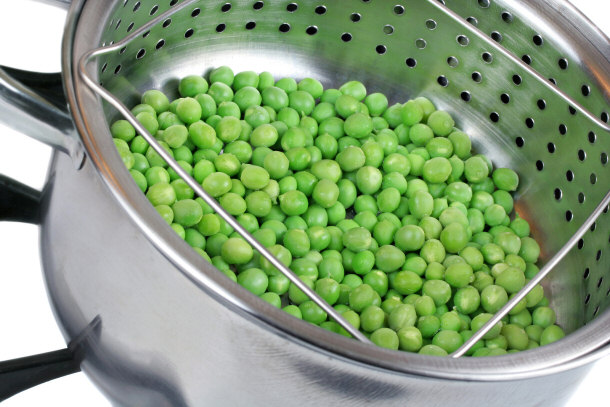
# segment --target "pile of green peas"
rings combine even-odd
[[[224,65],[212,71],[207,79],[196,74],[179,80],[179,98],[171,101],[159,90],[147,90],[131,112],[179,164],[249,232],[341,314],[379,346],[430,355],[446,355],[456,350],[539,271],[536,265],[541,249],[531,236],[529,223],[514,213],[512,192],[518,188],[519,176],[509,168],[494,168],[488,157],[472,153],[469,136],[455,127],[453,118],[423,97],[391,105],[383,93],[368,93],[362,82],[349,81],[337,89],[325,89],[318,80],[283,78],[276,82],[270,73],[241,72],[237,74]],[[110,126],[118,152],[140,189],[167,223],[198,253],[228,277],[257,296],[292,315],[341,335],[350,335],[255,250],[200,198],[124,119]],[[500,322],[466,353],[473,356],[499,355],[539,347],[564,337],[541,286],[537,286]]]

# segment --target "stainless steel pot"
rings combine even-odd
[[[41,202],[41,248],[47,285],[56,316],[84,371],[117,405],[283,405],[292,402],[302,405],[330,404],[429,405],[558,405],[567,398],[593,360],[608,353],[608,235],[610,216],[602,215],[580,245],[554,270],[546,285],[561,324],[571,333],[558,343],[513,355],[474,359],[436,358],[381,349],[335,335],[292,318],[236,286],[192,251],[158,216],[134,184],[114,148],[107,126],[118,115],[84,86],[77,71],[81,56],[103,43],[118,40],[177,2],[76,0],[70,8],[63,44],[63,78],[70,114],[18,84],[15,71],[1,74],[0,118],[26,124],[19,129],[46,140],[63,151],[54,154]],[[518,169],[524,181],[518,195],[518,212],[535,225],[535,235],[543,241],[543,261],[558,250],[606,193],[603,180],[610,175],[606,157],[610,151],[607,86],[610,76],[608,40],[565,3],[559,1],[491,2],[483,0],[465,5],[447,1],[447,5],[484,31],[478,31],[432,0],[404,3],[346,1],[322,4],[307,2],[203,2],[155,28],[125,50],[99,61],[96,74],[104,86],[129,105],[147,88],[169,88],[175,78],[223,64],[239,69],[269,70],[277,77],[314,75],[330,86],[354,77],[400,101],[412,94],[423,95],[461,118],[460,126],[473,136],[475,147],[497,163]],[[520,54],[529,56],[533,70],[515,60]],[[540,78],[553,76],[561,90]],[[494,45],[483,33],[489,34],[507,49]]]

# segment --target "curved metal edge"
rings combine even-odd
[[[351,363],[396,373],[454,380],[493,381],[517,380],[543,376],[550,372],[558,372],[585,364],[610,354],[610,348],[606,352],[583,350],[574,343],[576,358],[572,353],[556,360],[554,365],[546,366],[549,359],[564,351],[564,341],[559,341],[543,348],[509,355],[480,358],[476,359],[437,357],[392,351],[377,347],[372,347],[315,327],[296,319],[266,303],[244,295],[241,288],[222,276],[208,275],[201,271],[206,261],[188,248],[183,248],[179,243],[179,237],[161,229],[162,221],[157,222],[149,217],[156,214],[152,211],[140,213],[134,210],[134,195],[142,193],[135,187],[119,185],[109,171],[108,163],[93,154],[90,162],[100,174],[101,179],[119,204],[133,221],[159,250],[190,280],[229,309],[261,324],[261,328],[273,331],[316,352],[322,352],[333,358],[341,359]],[[74,0],[65,29],[62,60],[63,72],[68,100],[76,126],[80,134],[88,135],[86,117],[81,110],[82,90],[83,83],[79,80],[73,46],[79,17],[86,0]],[[511,359],[510,367],[498,371],[498,358]],[[97,148],[93,136],[83,140],[86,148]],[[542,368],[533,368],[530,362],[546,365]],[[115,163],[120,164],[117,157]]]

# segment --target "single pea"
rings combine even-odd
[[[413,194],[413,196],[409,198],[409,209],[411,214],[416,217],[420,219],[431,215],[433,210],[434,200],[430,193],[423,190],[419,190]]]
[[[426,315],[419,317],[416,326],[419,331],[420,331],[423,338],[431,338],[439,331],[440,327],[440,321],[438,317],[434,315]],[[429,344],[425,346],[430,346]]]
[[[417,352],[422,347],[423,343],[422,335],[420,331],[416,327],[412,326],[406,326],[397,331],[399,342],[399,349],[410,352]]]
[[[405,258],[405,254],[394,246],[388,245],[384,245],[379,248],[375,254],[376,262],[376,267],[381,270],[385,272],[391,272],[399,269],[404,264]]]
[[[519,178],[516,172],[510,169],[506,168],[499,168],[494,170],[492,174],[493,181],[497,188],[501,190],[508,191],[516,191],[518,187],[519,182]]]
[[[549,344],[558,340],[565,337],[565,333],[559,326],[555,325],[550,325],[543,330],[540,337],[540,345],[543,346]]]
[[[251,260],[253,255],[253,251],[251,247],[247,242],[240,238],[230,238],[224,242],[221,249],[221,255],[224,261],[230,264],[242,264],[246,263]]]
[[[447,112],[438,110],[430,114],[427,120],[427,123],[436,135],[441,136],[448,136],[452,131],[455,125],[455,123],[451,116]]]
[[[457,253],[465,247],[469,240],[469,236],[468,231],[461,223],[455,222],[446,226],[443,230],[440,235],[440,240],[448,253]]]
[[[556,316],[555,312],[552,308],[545,306],[540,306],[535,309],[532,314],[533,323],[536,325],[543,327],[541,328],[546,328],[552,325],[556,322]]]
[[[366,158],[365,154],[361,148],[354,146],[350,146],[345,149],[337,154],[336,159],[337,162],[343,171],[349,172],[354,171],[362,167],[365,163]]]
[[[269,281],[267,275],[261,270],[257,268],[251,268],[240,272],[237,276],[237,283],[255,295],[259,296],[265,293],[267,289]]]
[[[378,194],[377,199],[377,203],[380,211],[385,212],[392,212],[397,209],[400,203],[401,194],[397,189],[393,188],[388,188],[383,190]]]
[[[176,194],[174,190],[171,185],[165,182],[159,182],[151,186],[150,186],[146,195],[148,199],[154,206],[161,205],[172,205],[176,200]]]
[[[203,180],[202,185],[206,192],[212,196],[217,197],[221,196],[230,191],[232,185],[230,177],[226,174],[221,172],[215,172],[210,174]]]
[[[341,178],[342,172],[340,167],[338,163],[332,160],[323,159],[313,164],[310,171],[314,175],[319,179],[327,179],[333,182],[333,183],[337,183]]]
[[[367,307],[381,302],[379,296],[372,287],[367,284],[362,284],[352,289],[349,295],[349,304],[350,308],[356,312],[361,312]]]
[[[404,125],[408,126],[412,126],[420,122],[423,118],[424,114],[423,110],[419,104],[413,100],[409,100],[404,104],[400,110],[401,118]]]
[[[195,201],[191,199],[186,199],[175,202],[172,206],[172,208],[174,215],[174,221],[179,224],[185,227],[193,226],[199,223],[203,215],[201,206]]]
[[[419,147],[424,147],[429,141],[433,139],[434,135],[433,131],[428,125],[421,123],[417,123],[412,126],[409,131],[409,137],[412,143]]]
[[[370,305],[364,309],[360,315],[360,325],[363,330],[367,332],[371,333],[383,327],[384,323],[385,315],[384,311],[378,306],[374,305]]]
[[[524,260],[528,263],[536,263],[540,254],[540,248],[537,242],[533,238],[529,237],[522,237],[521,240],[521,247],[518,254]]]
[[[388,106],[388,99],[384,94],[380,93],[373,93],[368,95],[367,95],[364,101],[369,110],[370,115],[376,117],[381,116]]]
[[[504,288],[509,293],[515,293],[519,291],[525,284],[525,277],[524,272],[514,267],[509,266],[496,277],[496,284]]]
[[[444,278],[447,283],[456,288],[461,288],[466,287],[470,283],[474,281],[474,274],[471,266],[466,263],[456,263],[447,267]]]

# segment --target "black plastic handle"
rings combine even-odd
[[[80,371],[80,360],[73,346],[68,348],[47,353],[6,361],[0,363],[0,402],[24,390],[45,382],[54,379]],[[40,208],[41,192],[5,176],[0,174],[0,220],[24,222],[38,224],[40,220]]]

